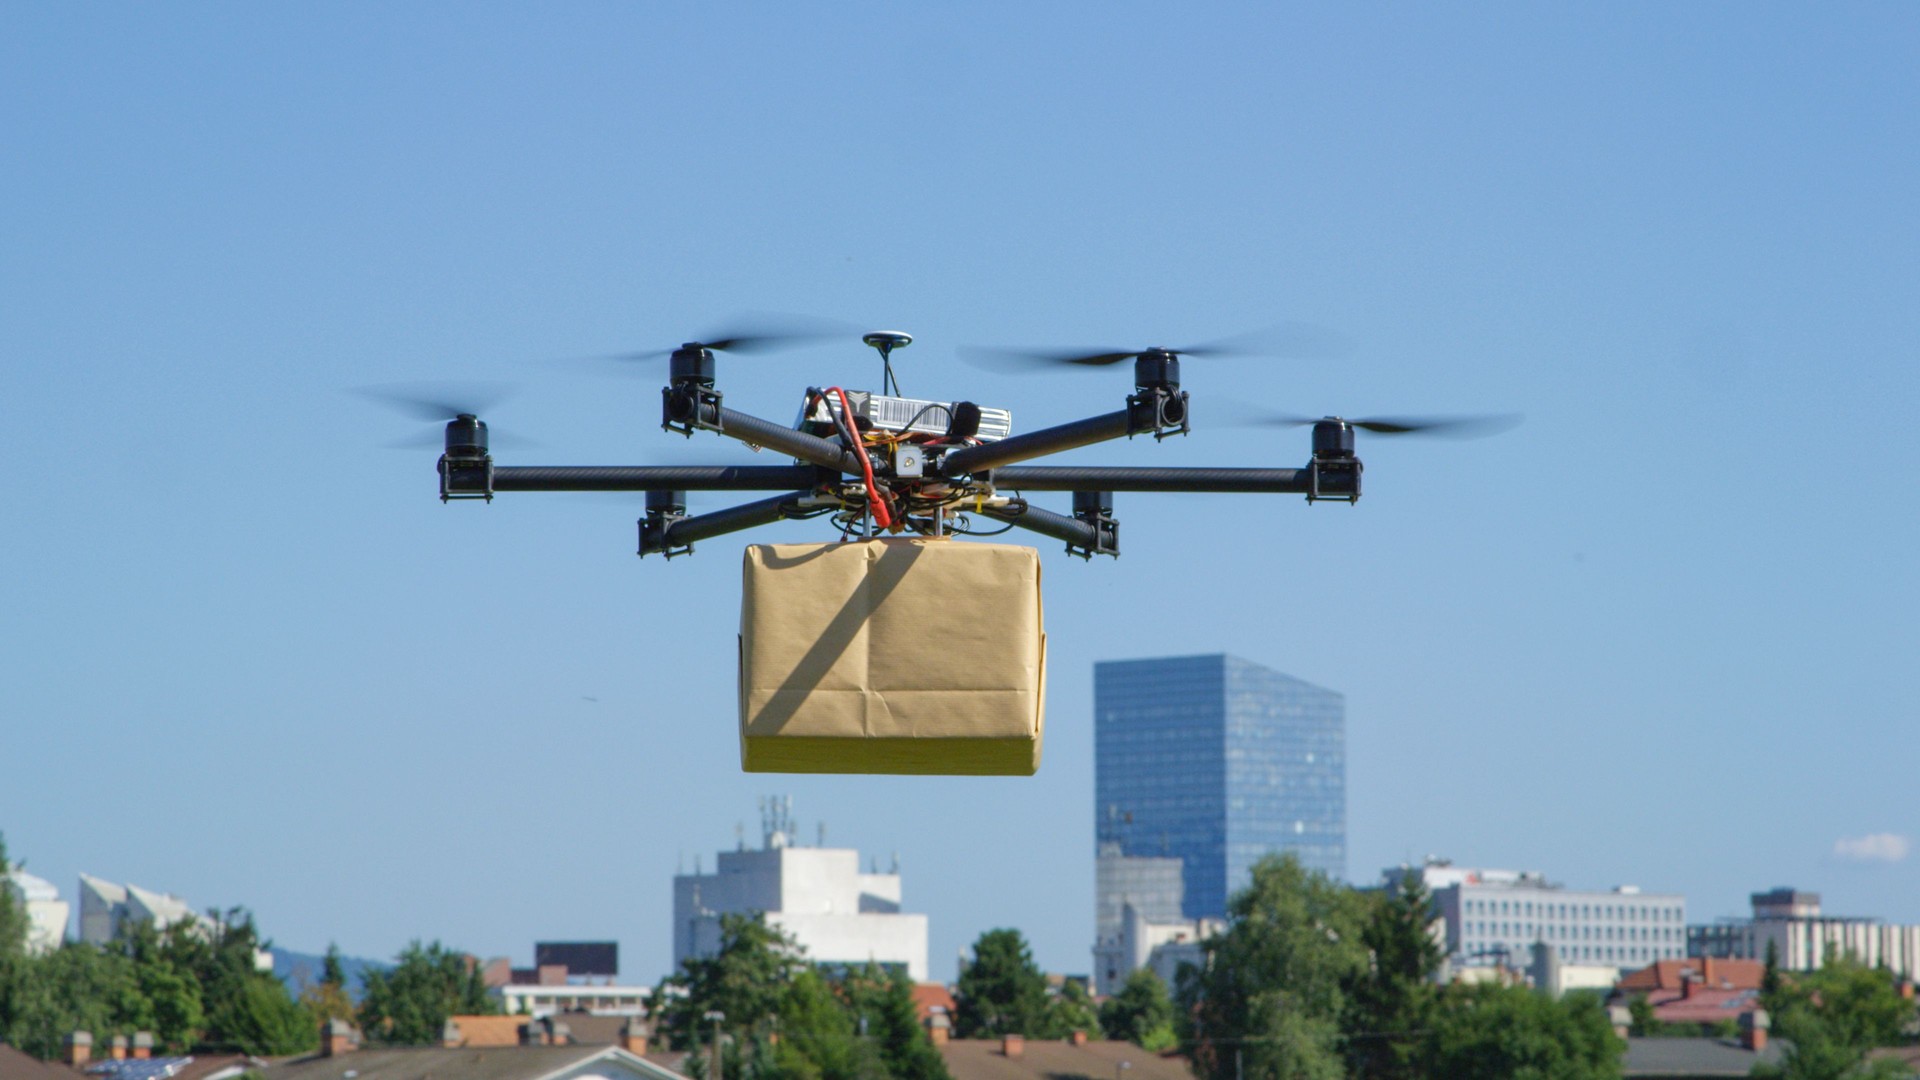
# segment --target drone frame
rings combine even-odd
[[[861,436],[847,412],[838,442],[725,407],[713,348],[692,342],[671,353],[668,385],[662,388],[662,428],[688,436],[703,430],[792,456],[799,463],[785,466],[508,466],[493,464],[484,421],[464,412],[446,425],[444,453],[438,464],[441,500],[491,500],[496,493],[526,491],[626,491],[646,493],[646,515],[639,523],[639,555],[691,553],[694,543],[785,519],[865,509],[866,535],[875,535],[870,492],[912,491],[935,505],[918,523],[909,513],[892,530],[943,536],[950,514],[970,512],[1065,542],[1070,556],[1119,555],[1118,522],[1111,511],[1115,492],[1207,492],[1300,494],[1312,501],[1358,501],[1362,469],[1350,424],[1334,416],[1313,422],[1312,457],[1305,468],[1164,468],[1022,465],[1033,459],[1105,441],[1151,434],[1157,440],[1190,432],[1188,393],[1180,389],[1178,352],[1155,347],[1135,355],[1134,392],[1117,411],[987,442],[972,440],[964,429],[970,402],[953,403],[948,437],[923,446],[928,453],[919,476],[898,476],[893,459],[863,442],[850,446],[847,435]],[[685,511],[688,491],[753,491],[779,494],[722,510],[690,516]],[[1001,491],[1071,491],[1072,516],[1060,515]],[[876,332],[866,342],[886,352],[911,338]],[[825,398],[832,415],[830,392],[810,387],[807,399]]]

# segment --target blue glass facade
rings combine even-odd
[[[1100,841],[1118,843],[1124,855],[1177,856],[1183,860],[1186,918],[1224,917],[1230,893],[1248,883],[1251,864],[1270,852],[1293,851],[1307,867],[1338,877],[1346,875],[1343,696],[1230,655],[1099,662],[1095,665],[1096,818]]]

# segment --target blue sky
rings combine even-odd
[[[1497,5],[1474,8],[1103,5],[582,5],[9,6],[0,48],[0,674],[0,824],[15,855],[68,891],[81,870],[182,894],[199,906],[247,904],[286,946],[388,956],[416,935],[527,963],[534,939],[619,938],[627,977],[650,982],[667,968],[671,873],[730,843],[761,793],[791,793],[805,833],[902,861],[909,909],[930,913],[936,976],[984,929],[1020,926],[1050,970],[1087,970],[1092,908],[1091,665],[1101,659],[1226,650],[1348,694],[1351,877],[1421,854],[1542,870],[1570,884],[1685,891],[1693,919],[1743,912],[1746,892],[1785,883],[1825,892],[1830,909],[1920,922],[1920,872],[1884,835],[1913,836],[1915,577],[1920,317],[1920,15],[1906,5]],[[732,719],[740,539],[707,542],[691,560],[635,560],[632,503],[536,494],[444,507],[433,498],[433,452],[382,449],[417,428],[343,391],[398,379],[508,380],[524,389],[489,419],[543,445],[499,453],[502,464],[685,461],[657,427],[657,378],[606,378],[541,360],[671,345],[749,311],[803,312],[914,332],[899,368],[906,393],[1007,406],[1023,429],[1118,407],[1125,372],[994,375],[959,363],[956,345],[1177,345],[1293,318],[1332,328],[1354,344],[1343,359],[1192,362],[1193,436],[1076,451],[1078,462],[1300,464],[1305,434],[1222,427],[1230,412],[1525,412],[1525,426],[1481,443],[1362,440],[1367,496],[1352,509],[1279,497],[1121,496],[1124,556],[1084,566],[1043,542],[1051,670],[1046,762],[1031,780],[743,776]],[[872,354],[853,342],[726,365],[728,404],[784,420],[806,384],[874,385]],[[752,540],[826,539],[824,525],[790,522]]]

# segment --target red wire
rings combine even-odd
[[[854,449],[861,456],[865,485],[868,491],[870,508],[877,524],[882,528],[890,528],[893,523],[887,505],[879,495],[870,459],[866,455],[864,444],[859,440],[857,426],[854,422],[850,403],[844,390],[838,387],[831,387],[828,392],[837,394],[840,400],[847,429],[855,441]]]

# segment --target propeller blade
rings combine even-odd
[[[1104,366],[1135,358],[1139,353],[1122,351],[1046,350],[974,346],[968,346],[956,350],[961,357],[976,366],[991,370],[1008,371],[1027,371],[1036,367],[1069,364],[1088,366]]]
[[[850,324],[822,318],[761,315],[738,320],[731,326],[685,344],[705,349],[748,355],[802,347],[845,335],[858,335]],[[609,359],[625,361],[649,361],[667,358],[684,345],[669,348],[614,354]]]
[[[1492,414],[1468,416],[1385,417],[1346,419],[1350,427],[1382,435],[1418,435],[1459,439],[1483,437],[1500,433],[1518,426],[1524,418],[1521,414]],[[1310,417],[1288,414],[1260,416],[1242,424],[1295,427],[1312,425],[1324,419],[1344,419],[1335,417]]]
[[[421,420],[445,422],[464,414],[479,415],[492,409],[512,396],[516,389],[511,383],[409,383],[355,388],[352,393]]]
[[[1518,414],[1471,416],[1373,418],[1349,421],[1353,427],[1383,435],[1397,435],[1410,434],[1459,439],[1483,437],[1503,432],[1517,426],[1523,418]]]
[[[512,396],[518,388],[507,383],[410,383],[355,388],[349,392],[416,419],[440,425],[464,415],[482,416]],[[382,444],[384,448],[414,450],[444,446],[444,431],[437,427],[417,434]],[[542,447],[538,441],[502,433],[493,423],[487,423],[490,446],[523,449]]]
[[[1334,330],[1307,322],[1286,321],[1256,330],[1174,350],[1183,357],[1263,356],[1281,359],[1336,359],[1352,353],[1352,342]]]
[[[1326,328],[1300,322],[1287,322],[1191,346],[1168,349],[1182,357],[1264,356],[1292,359],[1325,359],[1346,355],[1352,348],[1342,336]],[[1020,371],[1055,365],[1106,366],[1135,358],[1148,350],[1035,349],[973,346],[959,350],[961,356],[977,366],[998,370]]]

